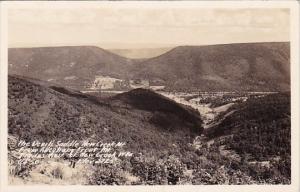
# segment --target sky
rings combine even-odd
[[[8,41],[9,47],[30,47],[53,46],[84,45],[93,45],[108,49],[145,48],[151,48],[166,47],[182,45],[202,45],[255,42],[278,42],[290,40],[289,13],[289,9],[269,8],[227,9],[205,8],[151,8],[116,8],[108,7],[86,8],[73,8],[51,9],[46,7],[38,8],[32,8],[10,8],[8,11]]]

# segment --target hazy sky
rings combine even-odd
[[[8,12],[8,21],[9,47],[55,46],[68,45],[94,45],[106,48],[133,48],[164,47],[176,45],[196,45],[250,42],[289,41],[289,9],[222,9],[170,8],[166,9],[152,8],[109,8],[85,8],[81,9],[77,8],[61,9],[31,8],[21,9],[11,8]]]

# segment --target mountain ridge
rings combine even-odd
[[[130,59],[123,57],[104,49],[93,46],[69,46],[34,48],[13,48],[9,49],[9,73],[21,75],[49,81],[53,81],[64,86],[71,87],[81,90],[90,87],[96,81],[97,76],[113,78],[117,78],[126,89],[130,89],[129,80],[147,80],[149,84],[165,86],[167,90],[188,91],[284,91],[290,90],[290,48],[288,42],[269,42],[267,43],[245,43],[227,44],[196,46],[179,46],[174,48],[159,56],[147,59]]]
[[[260,43],[250,44],[246,43],[240,44],[229,44],[201,46],[183,46],[177,47],[162,55],[145,61],[140,64],[142,69],[135,69],[135,76],[140,77],[146,76],[149,79],[158,79],[164,81],[170,88],[179,90],[189,85],[197,89],[203,89],[212,91],[241,90],[244,86],[246,90],[285,90],[289,90],[289,43]],[[272,84],[269,88],[268,81],[271,81]],[[269,68],[270,70],[269,74],[265,74]],[[238,84],[238,81],[246,81]],[[265,86],[260,85],[261,82]],[[281,88],[277,88],[278,84]]]

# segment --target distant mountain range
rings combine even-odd
[[[8,61],[9,65],[9,74],[15,74],[39,79],[59,84],[63,86],[75,88],[79,90],[93,88],[98,89],[95,84],[99,84],[108,82],[113,83],[118,82],[118,88],[132,89],[131,82],[148,82],[141,85],[148,86],[154,85],[165,86],[165,90],[190,91],[288,91],[290,88],[290,48],[287,42],[281,43],[251,43],[219,45],[199,46],[183,46],[177,47],[157,57],[145,59],[129,59],[118,55],[109,51],[97,47],[87,46],[35,48],[13,48],[9,49]],[[102,81],[96,79],[100,76]]]
[[[134,49],[110,49],[111,52],[127,58],[140,59],[145,59],[159,56],[173,49],[172,47],[167,47],[165,48],[152,48]]]

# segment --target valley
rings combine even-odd
[[[242,102],[246,102],[248,98],[259,98],[268,95],[272,94],[276,94],[276,92],[240,92],[242,93],[234,92],[174,92],[170,92],[159,90],[154,90],[150,87],[147,88],[174,101],[183,105],[191,107],[199,112],[200,115],[203,120],[203,125],[204,129],[208,128],[215,124],[219,121],[217,117],[221,114],[227,114],[231,113],[229,109],[234,105]],[[101,90],[95,91],[92,90],[88,91],[81,91],[82,93],[86,93],[100,97],[110,97],[117,94],[124,93],[124,91],[106,90]]]
[[[291,127],[289,43],[252,43],[204,46],[181,46],[166,50],[152,58],[129,59],[115,53],[132,54],[136,58],[136,53],[119,50],[112,52],[95,46],[78,46],[27,48],[9,48],[8,105],[8,129],[10,180],[11,184],[41,184],[45,182],[49,184],[116,185],[164,185],[191,184],[198,185],[229,184],[291,184],[291,145],[290,141]],[[82,140],[107,142],[116,141],[127,143],[124,149],[133,154],[129,159],[123,158],[119,164],[85,165],[71,158],[57,159],[45,159],[35,166],[30,161],[22,165],[18,164],[19,155],[15,145],[19,140],[47,142],[54,139],[65,141]]]

